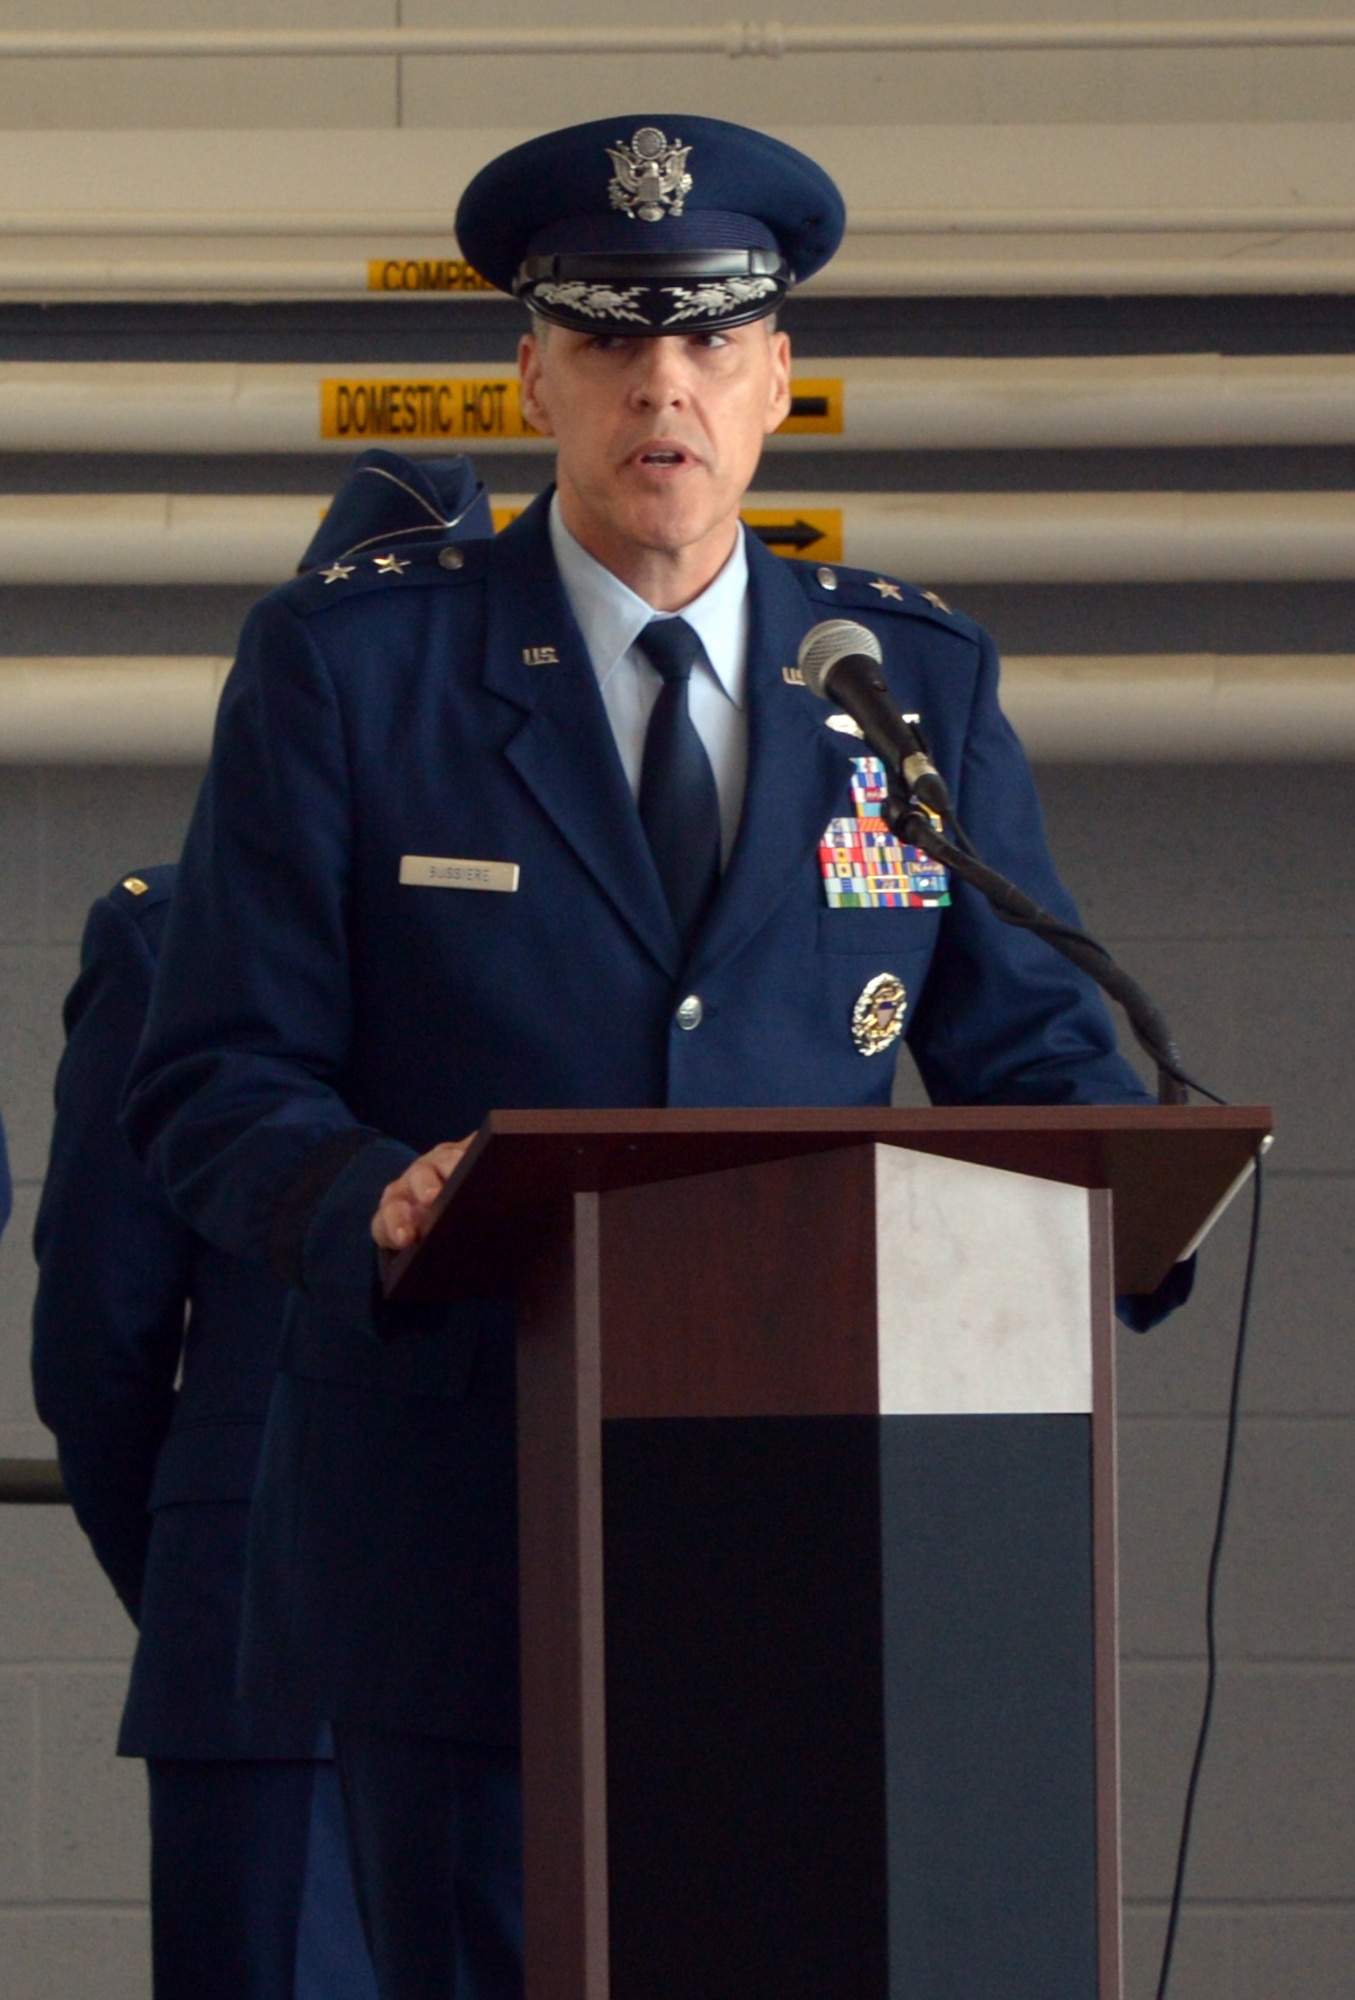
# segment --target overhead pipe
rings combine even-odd
[[[841,25],[733,21],[722,24],[650,27],[634,24],[600,26],[154,29],[11,29],[0,31],[0,59],[297,58],[438,56],[509,57],[713,55],[778,59],[798,54],[885,54],[1321,48],[1355,46],[1355,21],[1326,18],[1302,19],[940,23]]]
[[[1355,232],[1355,207],[1314,207],[1292,204],[1244,207],[1089,206],[974,208],[860,208],[847,211],[847,237],[1090,234],[1337,234]],[[308,210],[100,209],[0,210],[0,237],[253,238],[439,237],[445,239],[448,256],[457,254],[451,232],[452,205],[422,210]]]
[[[778,432],[769,442],[772,452],[830,450],[1061,449],[1355,444],[1355,355],[1241,356],[1191,355],[1009,358],[811,358],[795,370],[796,422],[841,423],[838,429]],[[553,442],[527,430],[517,418],[515,371],[501,360],[437,365],[398,362],[305,364],[63,362],[0,362],[0,451],[159,453],[349,453],[367,444],[386,443],[407,451],[553,451]],[[370,401],[359,411],[351,386],[462,384],[461,392],[425,405],[445,427],[441,436],[398,434],[369,424]],[[323,383],[348,384],[342,424],[334,391],[334,437],[322,435]]]
[[[1049,762],[1341,762],[1355,758],[1355,656],[1181,656],[1013,657],[1005,662],[1002,678],[1002,703],[1032,757]]]
[[[66,657],[0,658],[0,764],[191,764],[206,760],[217,704],[230,660],[213,657],[70,656]]]
[[[1355,655],[1329,656],[1014,656],[1003,663],[1003,704],[1034,758],[1052,762],[1343,761],[1355,758]],[[206,759],[218,696],[230,663],[218,657],[117,657],[0,659],[0,764],[196,764]]]
[[[775,546],[810,560],[838,560],[923,582],[1013,582],[1288,581],[1355,578],[1355,492],[1186,493],[1152,492],[817,494],[756,491],[749,503]],[[0,496],[0,584],[90,585],[246,584],[265,587],[286,578],[325,510],[326,496],[109,494]],[[501,516],[527,505],[528,495],[495,496]]]
[[[936,493],[818,496],[757,494],[757,506],[781,511],[842,508],[845,561],[922,580],[1068,583],[1310,580],[1355,578],[1355,492],[1132,492],[1045,493]]]

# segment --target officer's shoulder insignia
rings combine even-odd
[[[148,908],[165,900],[171,892],[175,871],[171,864],[161,864],[126,875],[120,879],[111,892],[113,899],[138,908]]]
[[[406,544],[384,540],[351,550],[333,562],[302,573],[284,588],[296,610],[305,615],[361,597],[387,595],[402,588],[431,588],[475,580],[484,573],[488,542],[480,539],[462,543]]]
[[[845,565],[796,562],[789,564],[814,606],[831,606],[838,616],[859,611],[886,616],[921,619],[961,637],[977,640],[979,631],[963,613],[957,613],[936,593],[875,570],[853,568]]]

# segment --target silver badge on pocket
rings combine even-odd
[[[854,1006],[851,1019],[851,1032],[856,1047],[862,1055],[870,1056],[881,1052],[897,1041],[902,1032],[907,1003],[906,989],[894,974],[882,973],[871,979],[863,989]]]

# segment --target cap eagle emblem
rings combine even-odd
[[[607,189],[612,206],[632,218],[651,223],[682,214],[684,201],[694,182],[685,167],[691,148],[682,146],[679,139],[670,143],[663,132],[653,127],[641,127],[635,132],[629,145],[623,140],[606,149],[615,171]]]

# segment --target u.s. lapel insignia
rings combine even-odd
[[[340,560],[336,560],[331,567],[321,572],[322,578],[325,584],[329,585],[346,578],[354,573],[354,565],[345,564]]]
[[[854,1006],[851,1019],[851,1030],[856,1049],[866,1057],[878,1054],[893,1044],[901,1036],[907,1004],[906,989],[894,974],[882,973],[871,979],[863,989]]]

